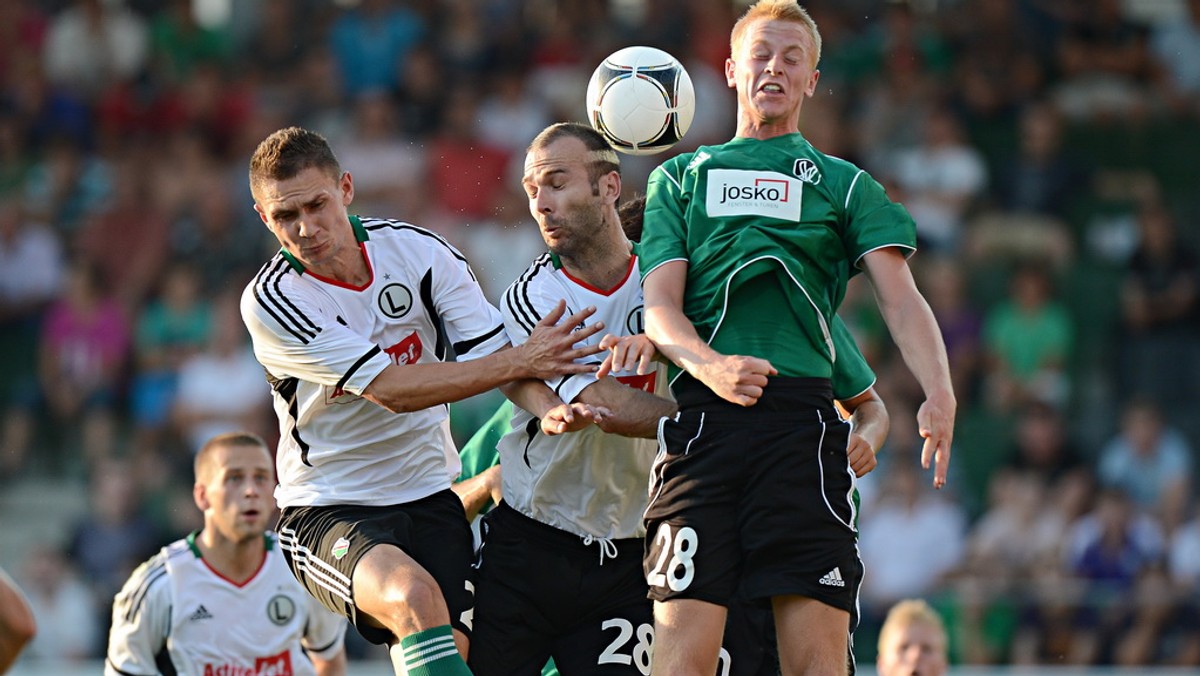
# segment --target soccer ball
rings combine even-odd
[[[693,119],[695,104],[694,89],[688,73],[679,61],[665,51],[645,46],[633,46],[621,49],[608,56],[595,70],[589,82],[586,97],[588,121],[616,150],[633,155],[647,155],[664,151],[679,142],[687,131]]]

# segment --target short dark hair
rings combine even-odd
[[[590,182],[595,188],[601,176],[611,172],[620,173],[619,155],[598,131],[586,124],[575,122],[563,122],[551,125],[538,134],[527,148],[527,153],[542,148],[564,137],[576,138],[582,142],[589,152],[587,167]]]
[[[278,130],[270,135],[258,145],[251,158],[249,166],[249,177],[251,192],[256,195],[258,187],[268,180],[281,181],[295,177],[307,168],[316,167],[336,179],[343,174],[340,165],[327,140],[317,132],[294,126]]]
[[[242,446],[259,447],[266,451],[269,457],[271,455],[269,447],[263,439],[257,435],[249,432],[231,432],[217,435],[211,438],[204,443],[195,456],[193,464],[195,482],[202,482],[202,473],[208,472],[208,467],[211,463],[211,458],[217,448],[233,446]]]
[[[623,231],[628,239],[635,242],[640,241],[642,235],[646,200],[645,195],[638,195],[620,204],[618,211]]]

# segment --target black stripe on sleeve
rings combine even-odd
[[[279,280],[283,274],[287,274],[286,260],[279,256],[277,260],[264,266],[260,272],[254,286],[254,295],[260,306],[282,327],[306,345],[315,336],[318,330],[305,316],[305,321],[312,326],[311,330],[305,327],[303,323],[296,318],[296,314],[303,316],[285,297],[281,303],[282,294],[280,290]]]
[[[504,330],[503,324],[496,326],[492,331],[476,338],[454,343],[453,347],[455,354],[459,355],[467,353],[479,345],[493,338]]]
[[[337,643],[338,639],[336,638],[331,641],[323,646],[311,647],[305,647],[306,650],[311,653],[320,653],[326,651]]]
[[[297,397],[298,379],[293,377],[276,380],[272,385],[288,405],[288,412],[291,419],[291,430],[290,435],[297,443],[301,451],[301,461],[307,466],[312,466],[306,458],[310,447],[300,435],[298,427],[298,402]]]
[[[131,622],[136,618],[151,587],[167,574],[165,558],[147,570],[140,584],[130,595],[124,617],[126,621]]]
[[[373,346],[372,349],[359,358],[347,371],[334,387],[338,390],[341,390],[349,379],[369,360],[381,351],[380,346]]]

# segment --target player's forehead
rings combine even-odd
[[[234,473],[270,473],[272,469],[272,462],[266,450],[260,446],[248,444],[223,444],[213,450],[213,464],[219,475]]]
[[[526,156],[524,167],[523,182],[533,182],[552,174],[576,171],[585,172],[589,151],[582,140],[572,137],[564,136],[529,151]]]
[[[741,37],[739,51],[743,52],[756,49],[768,49],[781,52],[796,51],[811,54],[815,48],[813,37],[804,23],[779,19],[761,18],[750,22]]]
[[[260,204],[268,208],[282,209],[304,204],[323,195],[336,194],[338,181],[327,172],[317,167],[307,167],[291,178],[279,180],[266,178],[255,186],[255,197]]]

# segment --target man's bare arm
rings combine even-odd
[[[671,261],[660,266],[649,273],[643,281],[646,332],[662,354],[728,401],[746,406],[756,403],[767,383],[767,376],[777,374],[776,369],[766,360],[748,356],[724,355],[713,350],[697,333],[694,326],[683,313],[682,306],[686,278],[687,262]]]
[[[468,362],[392,365],[384,369],[364,391],[363,396],[393,412],[409,412],[456,401],[487,391],[507,382],[525,378],[547,379],[567,374],[594,372],[596,365],[575,363],[577,359],[596,354],[602,349],[598,346],[573,346],[605,328],[600,321],[576,330],[581,323],[595,312],[595,308],[587,308],[559,322],[565,311],[565,302],[560,302],[559,306],[540,321],[526,343]]]
[[[894,247],[874,250],[863,257],[864,264],[873,286],[882,315],[908,367],[921,386],[926,397],[917,414],[920,435],[925,439],[921,458],[922,466],[928,468],[934,462],[934,485],[939,488],[945,484],[951,453],[956,407],[945,346],[933,312],[917,288],[903,254]]]

